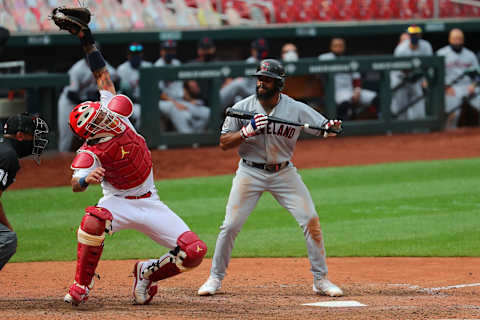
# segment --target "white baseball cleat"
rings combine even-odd
[[[317,293],[318,294],[323,294],[328,296],[335,297],[343,296],[343,291],[337,286],[325,278],[321,278],[323,279],[314,279],[313,286],[313,291]]]
[[[211,275],[206,282],[200,287],[198,291],[198,295],[202,296],[213,295],[221,288],[221,280],[214,278]]]
[[[143,305],[149,304],[157,292],[158,287],[154,283],[152,286],[152,282],[148,279],[144,279],[141,274],[141,269],[143,262],[136,262],[133,270],[134,280],[132,291],[133,299],[133,303]]]

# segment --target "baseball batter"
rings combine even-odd
[[[430,43],[425,40],[421,39],[421,28],[417,26],[410,26],[407,30],[410,40],[401,42],[395,49],[394,56],[398,57],[413,56],[431,56],[433,53]],[[421,79],[411,83],[407,83],[393,93],[391,108],[392,113],[396,114],[406,106],[413,100],[423,95],[422,82],[424,81]],[[421,99],[398,116],[398,119],[420,119],[425,118],[426,114],[425,109],[425,100]],[[393,75],[399,79],[392,79],[392,84],[396,85],[401,82],[406,75],[404,72],[393,72]]]
[[[268,115],[318,126],[341,128],[341,121],[327,119],[308,106],[281,93],[285,76],[284,68],[279,61],[272,59],[264,59],[260,64],[255,74],[257,78],[256,93],[235,104],[233,108],[256,113],[250,121],[227,117],[222,128],[222,134],[220,138],[220,147],[225,150],[239,146],[238,152],[241,157],[226,208],[226,215],[218,236],[209,279],[198,289],[198,295],[213,295],[220,289],[231,255],[235,239],[263,192],[269,191],[281,205],[291,213],[303,230],[314,279],[313,288],[315,292],[337,297],[343,294],[341,289],[326,279],[327,269],[323,239],[318,215],[309,192],[291,161],[292,155],[301,130],[297,127],[269,122]],[[321,131],[305,129],[308,133],[320,135]]]
[[[459,29],[451,29],[449,36],[449,45],[442,48],[437,51],[437,55],[445,57],[445,82],[446,86],[445,97],[445,111],[452,114],[448,120],[447,127],[452,128],[456,127],[461,110],[460,107],[463,103],[463,99],[468,97],[474,94],[476,89],[476,81],[464,73],[468,70],[476,69],[479,67],[477,58],[472,51],[464,47],[464,33]],[[479,103],[478,99],[470,99],[470,104],[479,109]],[[455,84],[449,85],[455,81]]]
[[[103,196],[96,205],[87,207],[77,233],[78,244],[75,280],[63,300],[76,306],[87,300],[90,292],[93,288],[95,271],[102,253],[106,233],[112,233],[126,229],[135,229],[145,234],[160,245],[167,247],[170,251],[160,258],[135,263],[133,270],[134,280],[132,292],[134,304],[149,304],[157,290],[156,282],[196,267],[200,264],[208,248],[184,222],[160,200],[154,184],[151,155],[144,138],[137,133],[128,118],[133,113],[133,103],[126,95],[117,95],[102,55],[96,48],[89,28],[86,24],[77,30],[68,25],[64,28],[78,36],[82,44],[101,95],[101,100],[96,102],[88,101],[77,105],[70,114],[70,125],[75,134],[86,140],[83,146],[78,150],[71,167],[74,171],[71,182],[74,193],[86,190],[90,184],[101,184]],[[67,10],[56,19],[62,19],[69,14]]]

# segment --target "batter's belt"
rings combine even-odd
[[[242,158],[243,163],[244,163],[249,166],[260,169],[270,172],[277,172],[281,170],[289,165],[289,161],[281,162],[283,163],[272,164],[258,163],[243,159]]]

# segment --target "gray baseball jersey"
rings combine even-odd
[[[450,84],[453,80],[460,76],[468,69],[474,68],[478,68],[478,62],[477,58],[474,53],[470,50],[464,47],[460,53],[455,52],[449,45],[438,50],[436,54],[445,57],[445,83],[446,85]],[[468,76],[464,76],[461,80],[456,83],[459,85],[469,85],[472,83],[472,79]]]
[[[117,72],[120,78],[120,87],[124,89],[131,90],[134,98],[140,98],[139,73],[139,69],[133,68],[128,60],[117,67]],[[151,62],[141,60],[141,67],[146,67],[153,66]]]
[[[411,101],[423,95],[422,81],[421,79],[414,83],[407,83],[401,88],[394,92],[392,99],[391,110],[393,114],[399,112],[409,105]],[[394,49],[394,56],[398,57],[413,56],[428,56],[433,54],[432,48],[429,42],[423,39],[419,39],[418,47],[415,49],[410,48],[410,41],[403,41]],[[421,119],[425,117],[425,100],[422,99],[411,106],[404,112],[398,116],[398,119]],[[401,80],[404,76],[404,72],[392,72],[393,76],[399,79],[392,79],[392,83],[396,84],[401,82]]]
[[[455,117],[458,118],[460,114],[460,107],[463,102],[463,98],[469,96],[469,92],[468,87],[475,82],[473,79],[466,75],[461,77],[466,70],[474,68],[478,68],[479,64],[476,55],[470,50],[464,47],[459,53],[455,52],[449,45],[438,50],[437,55],[445,57],[445,84],[448,85],[461,76],[460,80],[452,85],[454,95],[446,94],[445,97],[445,110],[449,113],[455,110]],[[479,100],[477,96],[468,102],[477,109],[479,108]],[[452,125],[456,126],[457,120],[451,121]]]
[[[303,230],[312,272],[315,279],[320,279],[326,276],[327,272],[323,239],[317,212],[309,192],[293,164],[284,162],[291,159],[300,131],[300,127],[270,123],[263,130],[240,144],[238,152],[241,158],[237,172],[233,181],[226,209],[226,214],[217,239],[211,270],[211,276],[218,279],[223,279],[230,259],[235,239],[246,220],[255,207],[261,195],[266,191],[270,192],[281,205],[291,213]],[[322,125],[328,120],[308,106],[281,93],[279,102],[269,115],[318,126]],[[266,113],[254,94],[236,104],[233,108],[260,113]],[[222,134],[239,131],[243,125],[248,125],[248,120],[227,117],[222,128]],[[277,170],[271,171],[254,167],[250,161],[259,164],[278,164]],[[308,133],[319,134],[318,130],[306,129]]]

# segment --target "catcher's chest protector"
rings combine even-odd
[[[93,152],[99,159],[102,167],[106,170],[104,179],[118,189],[124,190],[138,186],[146,180],[150,173],[152,166],[151,154],[143,138],[128,127],[123,133],[106,142],[97,144],[92,146],[85,144],[81,147],[80,151],[84,150]]]

